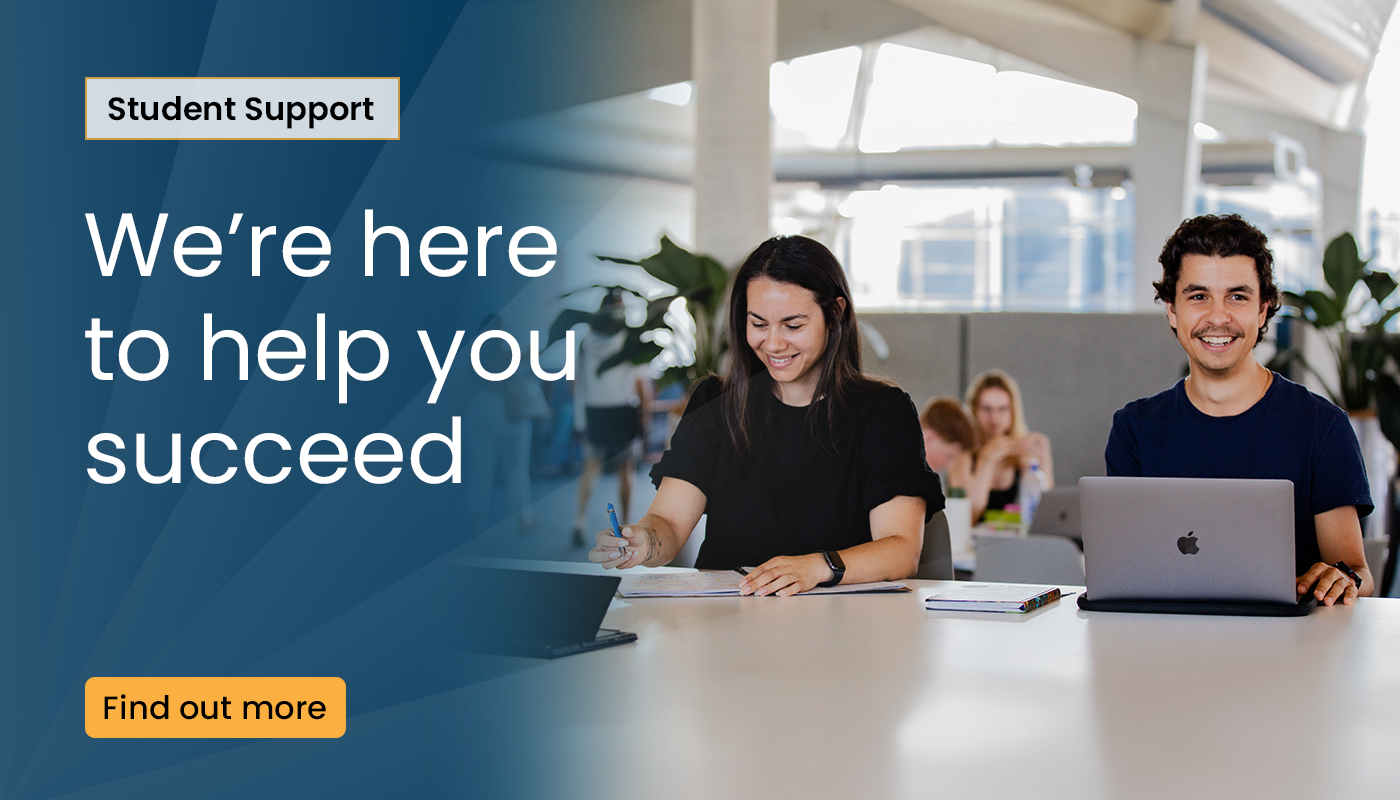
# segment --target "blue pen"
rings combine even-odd
[[[607,510],[614,536],[619,539],[623,539],[620,527],[613,504],[607,503]],[[619,547],[619,557],[626,557],[625,540],[624,545]]]

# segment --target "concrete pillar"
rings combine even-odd
[[[1137,40],[1134,100],[1138,103],[1137,135],[1130,162],[1136,201],[1133,301],[1135,310],[1146,311],[1154,308],[1152,281],[1161,279],[1161,271],[1157,259],[1163,244],[1183,219],[1194,214],[1200,170],[1201,144],[1193,130],[1200,118],[1204,100],[1207,60],[1204,45],[1184,46],[1164,42]]]
[[[695,166],[694,172],[696,248],[732,268],[769,234],[772,173],[769,92],[769,69],[776,56],[777,0],[693,0],[693,74],[696,103]]]
[[[1311,164],[1321,173],[1323,181],[1323,238],[1320,244],[1321,248],[1343,232],[1352,232],[1363,249],[1363,257],[1370,255],[1364,251],[1366,245],[1362,238],[1361,206],[1360,202],[1365,136],[1321,127],[1322,149],[1320,163]]]

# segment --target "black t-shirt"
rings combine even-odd
[[[1215,418],[1198,410],[1186,395],[1184,380],[1154,397],[1134,401],[1115,413],[1105,455],[1109,476],[1271,479],[1290,479],[1294,487],[1295,560],[1299,575],[1321,559],[1314,516],[1342,506],[1355,506],[1361,518],[1371,513],[1373,507],[1359,446],[1345,413],[1331,403],[1277,374],[1265,396],[1242,414]]]
[[[1019,464],[1014,474],[1012,485],[1005,489],[990,489],[985,511],[998,510],[1004,510],[1007,506],[1019,503],[1020,477]],[[975,470],[976,465],[974,460],[973,469]]]
[[[685,480],[706,495],[706,534],[695,564],[698,568],[723,569],[757,565],[779,555],[805,555],[821,550],[839,550],[872,541],[868,512],[899,495],[925,498],[928,517],[944,507],[938,478],[927,466],[917,414],[908,394],[893,386],[853,394],[837,424],[834,448],[812,441],[807,432],[807,408],[787,406],[763,388],[762,412],[750,458],[744,463],[733,449],[719,400],[721,381],[713,377],[697,387],[672,438],[671,447],[650,472],[656,486],[665,477]]]

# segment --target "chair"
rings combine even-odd
[[[949,527],[945,511],[939,510],[924,527],[923,541],[920,558],[919,568],[914,577],[925,580],[953,580],[954,572],[951,550]]]
[[[705,537],[707,516],[702,515],[691,535],[686,543],[672,560],[665,566],[693,568],[701,545]]]
[[[1377,596],[1389,597],[1393,594],[1398,552],[1400,548],[1400,495],[1397,491],[1397,479],[1392,479],[1389,486],[1387,500],[1390,512],[1386,520],[1385,555],[1383,559],[1378,558],[1375,562],[1371,561],[1371,552],[1367,553],[1368,564],[1371,568],[1377,587]]]
[[[1072,540],[1058,535],[1047,534],[1028,537],[978,537],[975,541],[976,561],[975,580],[993,582],[1068,585],[1085,585],[1085,576],[1082,554]]]

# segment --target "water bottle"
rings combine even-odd
[[[1029,533],[1034,515],[1038,507],[1041,497],[1049,481],[1037,461],[1033,460],[1027,470],[1021,477],[1018,500],[1020,511],[1019,533],[1023,538]]]
[[[950,549],[955,558],[972,552],[971,526],[971,516],[970,501],[966,496],[966,489],[950,487],[947,491],[945,506],[945,514],[949,529]]]

